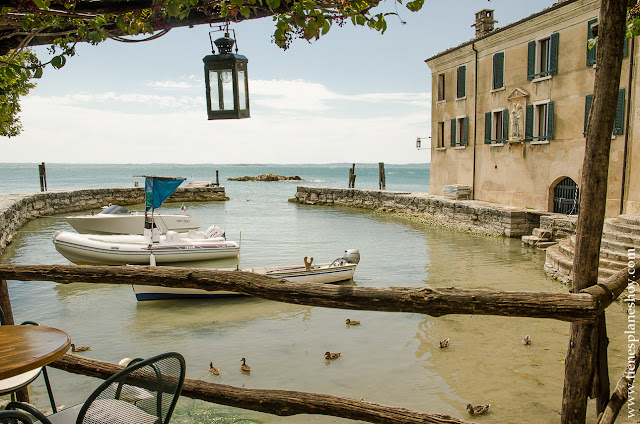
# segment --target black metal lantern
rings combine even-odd
[[[231,38],[226,31],[224,36],[212,42],[212,54],[203,58],[205,75],[207,111],[209,120],[222,119],[237,119],[250,117],[247,66],[248,60],[245,56],[237,54],[231,53],[235,40]],[[218,48],[219,54],[215,54],[213,44]]]

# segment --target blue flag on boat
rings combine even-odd
[[[145,176],[146,210],[153,209],[160,207],[165,200],[169,197],[186,178],[169,178],[165,177]]]

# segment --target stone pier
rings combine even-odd
[[[443,196],[432,195],[425,193],[339,188],[298,186],[295,197],[289,201],[301,204],[314,205],[334,205],[354,207],[398,213],[423,219],[433,224],[462,231],[466,231],[479,234],[497,235],[509,237],[519,237],[533,233],[533,229],[539,227],[541,214],[546,216],[547,212],[512,207],[474,200],[458,200]]]
[[[59,190],[36,193],[0,195],[0,249],[4,248],[11,240],[14,234],[23,224],[29,220],[48,215],[73,212],[99,208],[110,203],[121,205],[141,204],[145,202],[144,187],[134,187],[132,188],[113,188],[70,190]],[[166,201],[170,202],[222,201],[229,200],[224,187],[187,187],[179,188]]]

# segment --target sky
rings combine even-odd
[[[485,8],[493,9],[497,28],[514,22],[554,4],[556,0],[426,0],[423,10],[413,13],[389,0],[380,2],[382,9],[399,12],[399,17],[388,16],[388,30],[383,34],[367,28],[335,25],[328,34],[313,43],[296,39],[286,52],[270,41],[276,25],[270,17],[233,24],[240,53],[249,59],[248,67],[251,119],[207,121],[202,57],[211,53],[208,25],[174,29],[153,42],[123,43],[110,40],[93,47],[85,43],[78,45],[76,54],[59,71],[48,67],[38,85],[22,101],[23,134],[13,138],[0,137],[0,163],[128,163],[235,164],[239,163],[312,164],[344,162],[401,164],[430,162],[430,150],[416,150],[416,137],[430,137],[431,74],[424,59],[474,38],[474,13]]]

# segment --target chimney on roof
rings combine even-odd
[[[490,33],[494,30],[494,23],[499,22],[493,19],[493,14],[494,10],[488,9],[483,9],[475,14],[476,20],[472,26],[475,26],[476,30],[475,38],[478,38]]]

